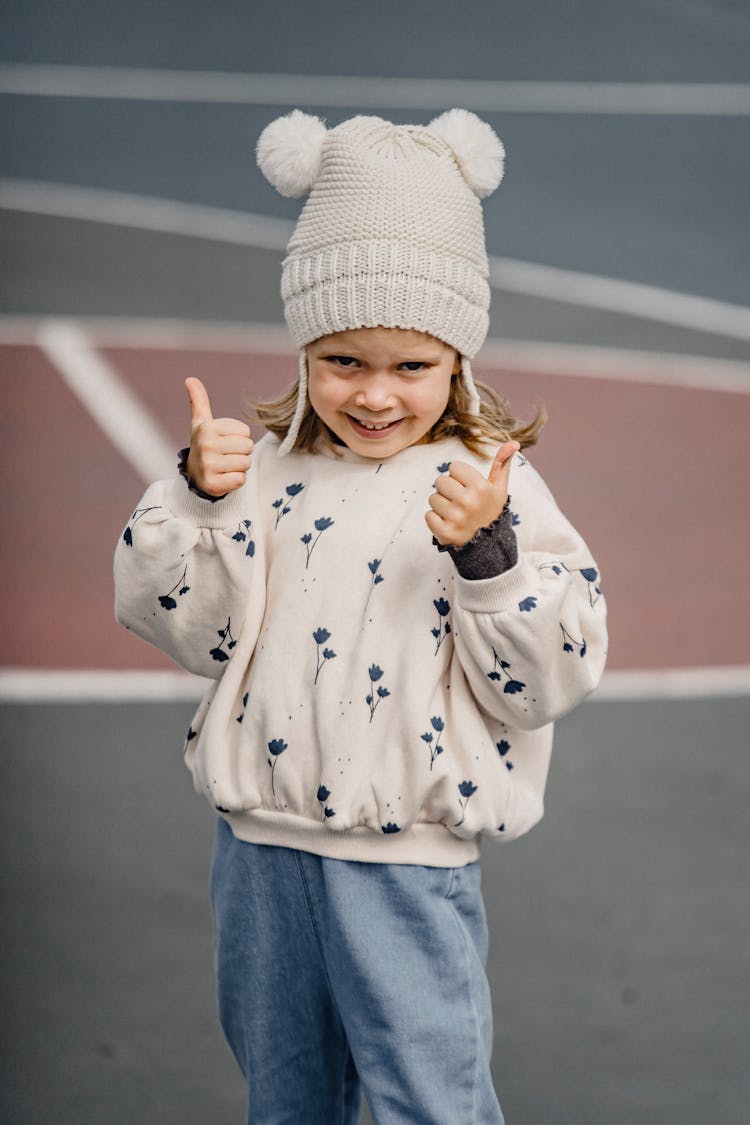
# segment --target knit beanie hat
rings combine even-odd
[[[503,179],[505,148],[490,126],[468,110],[451,109],[425,126],[393,124],[376,116],[356,116],[329,130],[321,119],[296,110],[266,125],[257,143],[257,163],[268,180],[282,195],[294,198],[308,196],[290,240],[283,264],[281,287],[285,317],[294,345],[300,349],[298,397],[294,418],[278,452],[281,456],[294,446],[307,404],[307,365],[305,345],[325,335],[362,327],[397,327],[425,332],[456,348],[461,357],[461,374],[472,413],[479,414],[479,399],[468,362],[478,351],[487,335],[490,294],[481,202]]]

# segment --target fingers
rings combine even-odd
[[[219,431],[211,439],[211,449],[216,452],[228,455],[232,454],[249,455],[253,447],[253,443],[249,436],[249,432],[247,426],[235,432],[226,433]],[[221,422],[226,420],[219,419],[213,423],[214,427],[218,428]],[[238,422],[238,426],[243,425]]]
[[[244,486],[246,472],[250,469],[253,444],[248,426],[239,420],[231,418],[214,419],[207,390],[199,379],[192,377],[185,380],[191,412],[191,436],[190,449],[187,461],[187,472],[190,479],[200,490],[212,496],[220,496]]]
[[[488,475],[488,479],[491,484],[497,485],[501,484],[505,485],[512,458],[516,452],[520,451],[520,442],[513,440],[505,443],[498,449]]]
[[[468,542],[480,528],[489,526],[499,517],[507,498],[510,467],[513,456],[520,448],[519,442],[513,440],[504,443],[497,451],[487,476],[475,467],[459,460],[451,462],[448,473],[440,475],[434,484],[434,491],[428,499],[430,511],[424,516],[428,526],[440,543],[458,545]]]
[[[448,518],[454,511],[454,504],[455,502],[442,495],[437,493],[432,493],[428,499],[428,502],[433,511],[443,518]]]
[[[435,537],[441,545],[448,545],[450,534],[446,527],[445,521],[432,510],[425,514],[425,521],[430,531]]]
[[[190,376],[185,382],[189,399],[191,415],[191,431],[196,429],[199,425],[213,420],[208,394],[205,387],[199,379]]]

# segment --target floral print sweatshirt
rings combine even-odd
[[[196,496],[181,478],[151,484],[125,529],[114,556],[117,621],[170,655],[180,666],[213,680],[186,734],[185,757],[196,787],[242,840],[288,846],[349,860],[459,866],[478,858],[481,835],[511,841],[541,818],[554,721],[581,701],[599,683],[606,656],[605,606],[596,562],[526,457],[516,453],[510,472],[511,517],[518,544],[518,561],[501,575],[477,579],[462,578],[449,552],[437,550],[424,518],[436,477],[459,459],[487,474],[495,448],[478,458],[456,438],[416,445],[380,462],[343,448],[278,457],[278,440],[268,433],[255,447],[244,487],[213,503]]]

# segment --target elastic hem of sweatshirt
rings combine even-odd
[[[455,576],[455,586],[459,603],[462,609],[472,612],[485,613],[499,613],[517,609],[521,601],[528,596],[537,594],[539,585],[539,575],[536,568],[521,557],[515,566],[499,575],[483,579],[465,579],[458,572]]]
[[[276,811],[253,810],[245,813],[220,812],[230,826],[236,838],[249,843],[280,846],[313,853],[328,858],[370,863],[386,863],[441,867],[460,867],[478,859],[480,854],[478,838],[461,839],[439,823],[419,823],[404,831],[377,832],[365,826],[342,830],[333,830],[324,824]]]
[[[186,481],[178,476],[170,484],[165,492],[165,505],[175,517],[184,519],[198,527],[214,530],[221,530],[231,525],[247,513],[243,505],[244,487],[233,491],[224,498],[213,501],[203,499],[188,489]]]

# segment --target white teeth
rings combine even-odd
[[[366,423],[358,419],[354,419],[361,425],[365,428],[369,430],[379,430],[387,428],[394,423],[391,422],[378,425]]]

